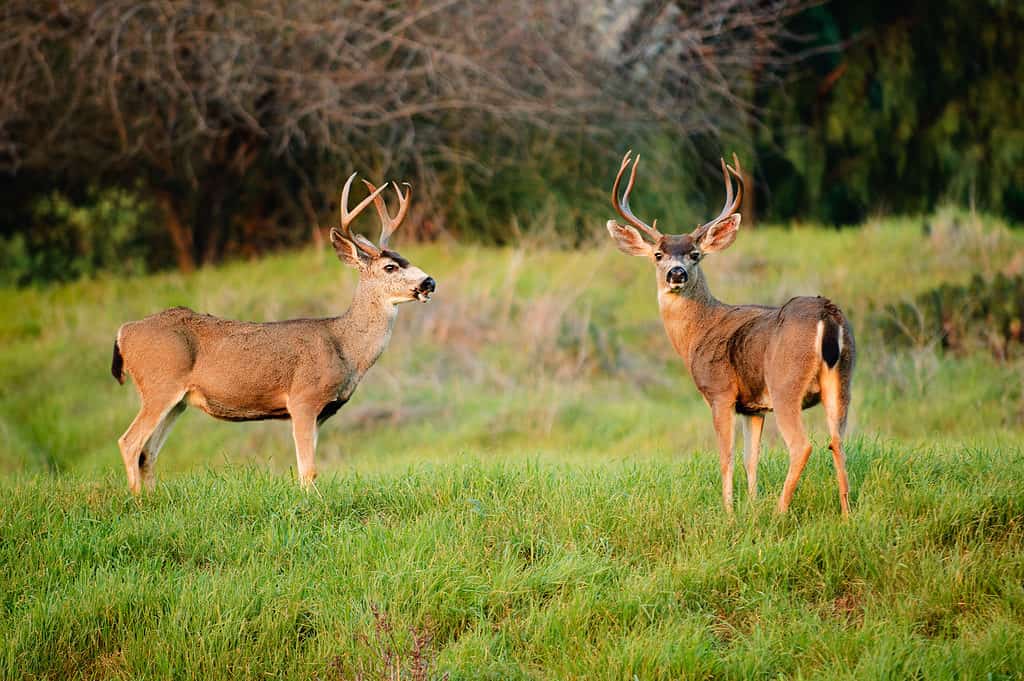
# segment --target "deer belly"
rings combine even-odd
[[[741,383],[736,400],[735,411],[740,414],[751,415],[759,414],[773,410],[773,403],[770,392],[762,377],[758,377],[759,380],[753,380]]]
[[[756,415],[774,410],[770,397],[766,394],[751,399],[738,399],[735,405],[735,411],[740,414],[747,415]]]
[[[196,387],[189,390],[186,397],[188,404],[195,407],[216,418],[229,421],[249,421],[275,419],[286,419],[290,418],[285,402],[274,397],[254,395],[238,396],[231,397],[223,395],[211,394]]]

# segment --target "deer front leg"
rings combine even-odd
[[[726,512],[731,514],[733,509],[733,469],[734,425],[734,403],[715,403],[712,407],[713,421],[718,440],[722,481],[723,502]]]
[[[296,452],[298,477],[303,488],[309,488],[313,483],[317,475],[314,462],[315,451],[317,442],[317,415],[320,410],[316,407],[308,404],[294,405],[289,404],[289,411],[291,418]]]
[[[757,470],[760,452],[760,444],[764,421],[764,416],[760,414],[746,416],[744,432],[745,436],[744,459],[749,499],[754,501],[757,497]]]

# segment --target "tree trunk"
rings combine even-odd
[[[756,226],[755,196],[754,175],[744,168],[742,172],[744,187],[740,210],[743,217],[743,223],[749,227]]]
[[[191,231],[182,224],[179,212],[170,193],[166,191],[156,191],[157,200],[164,214],[165,224],[172,241],[179,270],[186,273],[193,272],[196,266],[193,250],[193,240]]]

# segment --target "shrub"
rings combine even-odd
[[[0,239],[0,283],[7,285],[24,285],[49,281],[68,281],[106,271],[117,274],[141,274],[157,262],[153,255],[163,243],[161,233],[156,227],[151,206],[132,191],[114,188],[91,188],[80,202],[58,191],[53,191],[37,199],[31,209],[33,225],[31,229]]]
[[[965,285],[943,284],[920,295],[913,301],[906,301],[886,305],[875,317],[875,323],[886,342],[898,345],[920,345],[937,344],[944,350],[960,354],[986,350],[999,360],[1005,360],[1024,349],[1024,274],[1010,275],[999,273],[989,281],[977,274]]]

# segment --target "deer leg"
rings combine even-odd
[[[734,404],[719,404],[712,408],[714,427],[717,433],[720,459],[720,469],[722,477],[722,485],[723,503],[726,511],[731,514],[733,506],[733,458],[734,436]]]
[[[186,407],[185,401],[180,401],[171,408],[163,417],[146,443],[139,458],[139,462],[142,481],[147,489],[151,491],[155,486],[154,470],[157,457],[171,429],[178,417],[182,414]]]
[[[842,437],[845,431],[847,404],[843,401],[840,388],[839,371],[825,367],[822,371],[820,378],[822,404],[825,410],[830,437],[830,442],[829,446],[832,452],[840,498],[842,516],[849,516],[849,486],[845,462],[845,453],[842,446]]]
[[[760,452],[760,444],[764,421],[764,416],[760,414],[746,416],[744,423],[744,433],[745,437],[744,460],[749,500],[757,499],[757,470]]]
[[[298,477],[303,488],[309,488],[313,483],[317,475],[314,463],[314,459],[317,440],[317,415],[319,410],[306,406],[293,408],[289,406],[292,424],[297,460]]]
[[[119,438],[118,443],[126,470],[129,486],[132,493],[137,495],[141,492],[142,470],[146,465],[146,446],[163,420],[180,401],[183,395],[179,394],[172,398],[159,400],[152,397],[144,398],[139,412],[124,434]]]
[[[776,407],[776,418],[778,427],[789,450],[790,459],[788,471],[778,506],[778,511],[783,514],[788,508],[799,479],[806,464],[812,449],[801,420],[801,406],[798,402]]]

